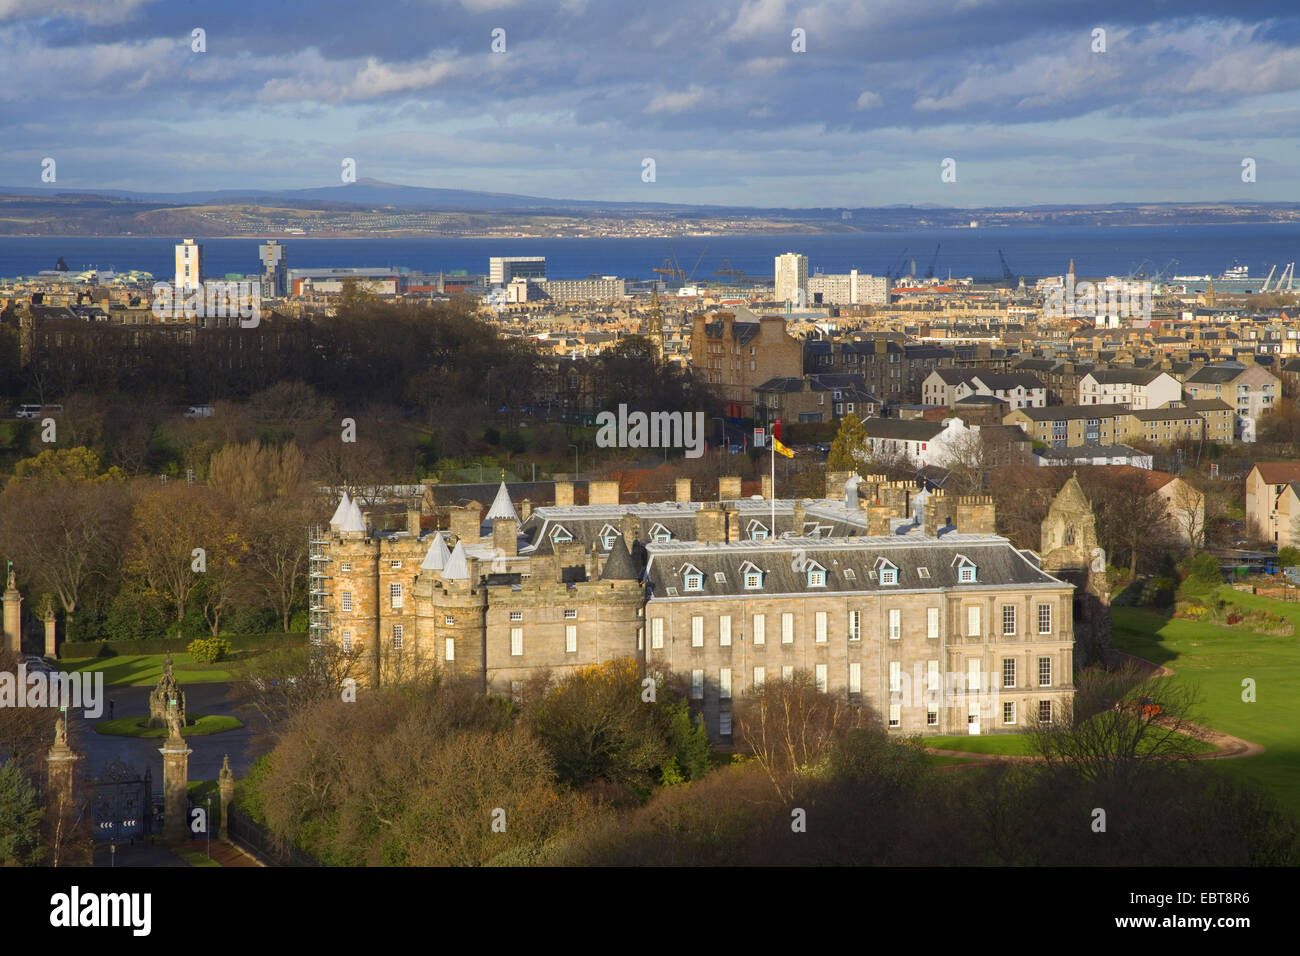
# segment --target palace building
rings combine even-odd
[[[943,734],[1015,731],[1052,716],[1074,693],[1074,586],[1043,569],[1037,555],[996,534],[991,498],[954,497],[901,482],[831,473],[825,499],[740,498],[739,478],[721,478],[717,501],[691,501],[689,480],[680,481],[675,502],[622,504],[615,482],[591,482],[589,504],[574,505],[572,484],[557,481],[555,505],[517,511],[503,482],[485,516],[478,505],[451,508],[449,530],[421,532],[419,506],[411,503],[404,529],[378,530],[345,493],[329,525],[311,532],[312,640],[361,653],[369,682],[398,681],[416,665],[474,678],[488,691],[519,696],[528,678],[624,657],[636,659],[647,671],[679,675],[714,739],[730,740],[732,703],[765,680],[807,670],[824,691],[872,705],[898,733]]]

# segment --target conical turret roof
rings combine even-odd
[[[364,517],[358,504],[355,500],[351,500],[347,511],[340,523],[339,530],[343,532],[359,532],[364,533],[366,530]]]
[[[609,557],[606,561],[600,575],[600,580],[638,580],[640,576],[631,555],[621,537],[614,541]]]
[[[351,505],[351,500],[346,490],[344,491],[338,505],[329,522],[330,529],[336,529],[344,520],[347,515]]]
[[[505,482],[503,480],[485,519],[490,522],[498,518],[512,519],[518,521],[518,515],[510,498]]]
[[[450,557],[450,552],[440,532],[435,532],[428,551],[421,565],[421,570],[435,570],[440,571],[445,568]]]
[[[442,571],[443,580],[468,580],[469,576],[467,554],[463,542],[458,542],[455,548],[451,553]]]

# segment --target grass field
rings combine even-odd
[[[923,743],[926,748],[958,751],[970,753],[1004,755],[1026,755],[1030,753],[1029,746],[1030,736],[1022,734],[983,734],[979,735],[958,735],[929,737],[923,738]]]
[[[147,727],[148,718],[144,716],[132,716],[98,721],[93,727],[99,734],[147,738],[164,738],[170,733],[167,727]],[[242,722],[233,716],[223,715],[188,715],[193,723],[182,728],[182,737],[200,736],[219,733],[244,726]]]
[[[161,654],[144,655],[121,655],[112,657],[59,660],[58,666],[65,671],[104,672],[106,686],[134,686],[155,684],[162,673],[165,655]],[[196,664],[189,653],[173,654],[173,672],[179,683],[222,682],[231,680],[230,665],[232,661],[224,661],[214,664]],[[232,658],[251,652],[235,652]]]
[[[1262,745],[1267,752],[1255,757],[1225,760],[1215,764],[1224,772],[1239,774],[1263,784],[1296,814],[1300,813],[1300,665],[1300,638],[1245,633],[1205,623],[1169,619],[1160,614],[1137,608],[1113,608],[1114,643],[1120,649],[1175,670],[1175,675],[1168,680],[1194,683],[1200,690],[1200,704],[1192,719],[1207,726]],[[1244,606],[1262,608],[1285,617],[1300,629],[1300,605],[1227,590],[1219,595]],[[1243,679],[1254,680],[1256,702],[1243,702]]]
[[[179,857],[192,867],[221,867],[220,863],[213,859],[208,858],[204,852],[187,849],[178,849],[173,851]]]

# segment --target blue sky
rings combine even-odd
[[[140,0],[0,0],[0,54],[8,80],[0,97],[0,186],[39,186],[42,158],[57,160],[57,189],[295,188],[338,184],[342,158],[355,158],[358,176],[406,184],[576,198],[787,206],[873,206],[912,202],[964,206],[1130,201],[1295,200],[1300,197],[1300,3],[1286,2],[1053,2],[1049,0],[909,0],[798,2],[783,0],[614,0],[225,0],[211,3]],[[956,182],[940,182],[942,159],[956,160]],[[206,53],[190,50],[194,28],[206,30]],[[645,157],[656,160],[656,182],[641,181]],[[1241,181],[1245,157],[1256,160],[1256,182]],[[506,53],[490,51],[495,29],[505,30]],[[792,52],[794,29],[805,31],[807,52]],[[1092,50],[1097,28],[1105,30],[1105,53]]]

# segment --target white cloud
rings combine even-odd
[[[883,101],[880,95],[871,91],[863,91],[856,100],[856,109],[861,110],[871,109],[879,105]]]
[[[646,113],[679,113],[684,112],[694,107],[703,99],[705,92],[703,88],[693,84],[686,91],[661,93],[655,96],[645,110]]]
[[[91,24],[115,24],[131,19],[139,9],[155,0],[81,0],[0,0],[0,22],[28,19],[41,19],[55,17],[67,17],[82,20]]]

